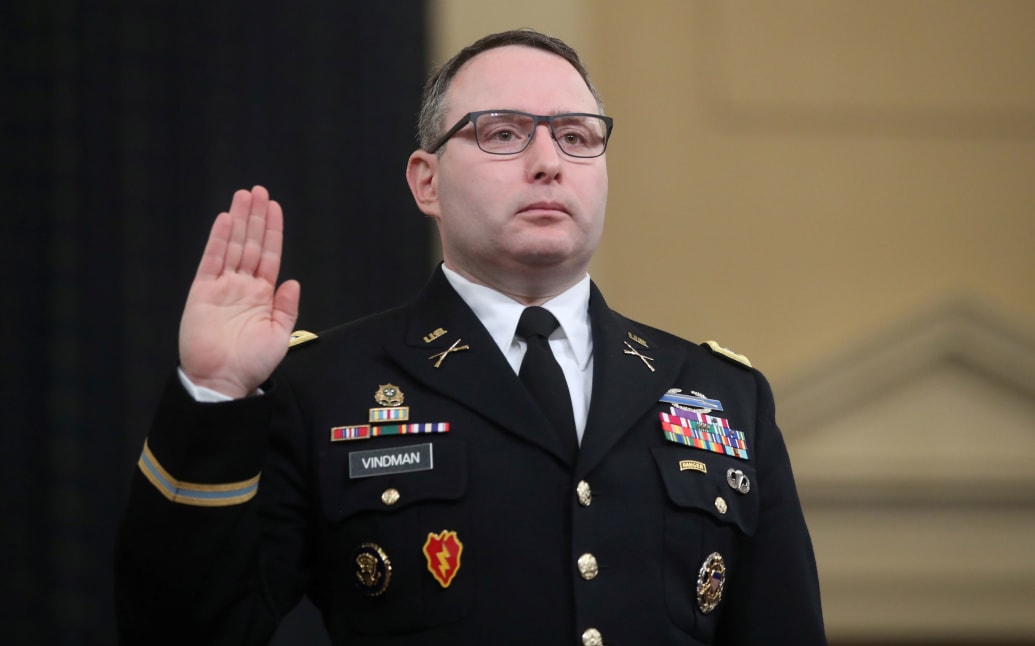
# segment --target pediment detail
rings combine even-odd
[[[810,376],[777,392],[778,420],[785,434],[803,501],[817,503],[851,500],[858,502],[949,500],[956,504],[993,500],[999,503],[1035,501],[1035,345],[1033,338],[974,304],[955,304],[937,309],[870,340],[810,372]]]

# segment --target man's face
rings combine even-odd
[[[523,152],[513,155],[492,155],[478,149],[470,124],[449,139],[439,156],[416,152],[407,176],[412,175],[415,157],[426,163],[427,174],[423,194],[410,179],[419,207],[438,222],[446,265],[477,282],[520,296],[549,296],[553,293],[526,294],[527,289],[559,291],[582,278],[602,233],[608,185],[605,157],[582,159],[567,156],[558,148],[545,124],[540,124],[531,143]],[[466,63],[455,76],[446,95],[445,129],[469,112],[492,109],[508,109],[543,115],[571,112],[598,113],[598,105],[577,70],[562,58],[546,51],[520,46],[508,46],[485,51]]]

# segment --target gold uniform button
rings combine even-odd
[[[720,514],[726,514],[728,509],[726,501],[720,496],[716,498],[714,503],[716,508]]]
[[[595,556],[589,553],[585,553],[579,557],[577,563],[579,572],[583,579],[588,580],[595,579],[599,572],[598,564]]]
[[[584,507],[590,506],[592,499],[592,494],[590,486],[586,481],[582,480],[577,485],[576,491],[579,504]]]
[[[603,646],[602,637],[600,631],[594,628],[588,628],[582,635],[582,642],[584,646]]]
[[[387,506],[391,506],[395,504],[401,498],[400,494],[398,490],[394,488],[389,488],[384,491],[381,496],[382,502]]]

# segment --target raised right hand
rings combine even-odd
[[[270,376],[287,352],[290,335],[298,315],[300,284],[293,279],[276,286],[280,265],[283,237],[283,215],[279,203],[270,200],[265,188],[256,185],[251,191],[239,190],[234,195],[229,212],[223,212],[216,218],[188,296],[180,326],[179,341],[180,367],[192,382],[234,398],[244,397],[253,392]]]

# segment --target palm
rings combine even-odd
[[[208,387],[233,397],[245,396],[265,381],[285,355],[291,330],[298,313],[299,287],[297,281],[287,281],[277,289],[276,283],[282,249],[283,217],[279,204],[271,200],[263,187],[254,187],[251,192],[241,190],[235,194],[230,210],[217,216],[189,294],[180,327],[180,364],[187,376],[197,385]]]

